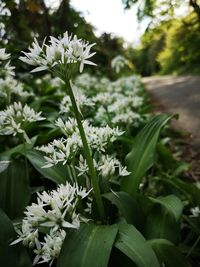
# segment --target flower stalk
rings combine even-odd
[[[79,131],[83,146],[84,155],[86,159],[91,177],[91,180],[95,196],[98,210],[101,220],[104,220],[105,216],[105,213],[102,199],[98,182],[97,175],[95,170],[93,161],[90,150],[88,144],[86,136],[82,123],[81,119],[81,115],[78,109],[78,108],[73,91],[69,80],[66,78],[64,81],[69,95],[74,113],[77,123]]]

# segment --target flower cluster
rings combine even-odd
[[[141,109],[143,105],[144,101],[141,89],[140,82],[139,78],[133,76],[119,79],[116,81],[112,82],[105,78],[98,79],[93,76],[92,77],[88,74],[83,74],[76,79],[75,84],[78,88],[78,91],[83,93],[89,100],[90,105],[92,109],[90,113],[87,112],[87,107],[86,102],[82,101],[82,107],[84,114],[88,115],[88,120],[92,116],[91,120],[98,125],[106,125],[115,126],[120,125],[120,127],[126,127],[129,125],[136,127],[142,122],[144,121],[144,117],[141,114]],[[60,107],[61,113],[68,113],[70,116],[69,110],[66,106],[61,104]]]
[[[114,72],[119,73],[121,69],[123,69],[127,64],[128,66],[128,60],[124,58],[125,57],[118,55],[120,56],[117,56],[114,58],[113,59],[111,62],[111,67],[116,71]]]
[[[14,98],[18,97],[21,100],[28,99],[26,98],[33,95],[33,93],[28,91],[24,90],[24,88],[23,84],[19,82],[11,76],[7,76],[5,79],[1,79],[0,77],[0,86],[1,88],[0,97],[7,100],[7,104],[8,102],[9,104],[12,99],[12,97]]]
[[[6,53],[5,48],[0,48],[0,75],[3,77],[14,75],[14,71],[12,71],[16,68],[12,66],[10,64],[9,58],[10,60],[10,54]]]
[[[17,134],[23,134],[23,135],[27,142],[29,142],[29,140],[27,135],[25,131],[27,126],[28,125],[33,122],[44,120],[45,118],[41,116],[41,112],[37,112],[33,110],[35,109],[30,108],[27,104],[24,106],[19,102],[14,102],[14,104],[10,105],[4,110],[0,111],[0,134],[3,135],[11,135],[15,136]]]
[[[70,78],[72,73],[72,69],[78,65],[79,65],[79,71],[82,72],[85,64],[96,65],[88,59],[96,53],[90,53],[90,50],[94,44],[85,43],[85,42],[75,36],[69,36],[67,32],[63,33],[63,37],[57,38],[50,36],[49,45],[45,44],[45,40],[41,47],[35,38],[30,48],[29,46],[29,52],[23,52],[24,56],[19,57],[24,62],[37,67],[31,72],[35,72],[49,69],[52,70],[56,68],[56,72],[59,76],[63,78],[67,77]]]
[[[73,91],[77,106],[78,106],[80,114],[81,112],[82,114],[82,108],[84,109],[85,107],[90,108],[94,106],[94,105],[93,101],[89,98],[80,90],[75,86],[73,86]],[[72,110],[72,106],[71,101],[69,96],[65,96],[62,100],[60,104],[60,113],[64,113],[70,115]],[[84,113],[85,115],[85,112]]]
[[[60,185],[57,189],[50,192],[43,191],[42,193],[38,193],[37,202],[26,208],[24,220],[23,218],[21,229],[17,228],[15,229],[18,234],[18,238],[10,244],[13,245],[21,241],[24,245],[35,249],[33,250],[36,255],[34,263],[52,262],[56,258],[58,258],[62,244],[67,233],[71,229],[77,229],[80,227],[80,223],[88,223],[91,210],[91,200],[89,196],[91,191],[79,186],[76,184],[72,185],[67,182],[65,185]]]
[[[6,60],[10,58],[10,54],[7,54],[5,50],[5,48],[1,48],[0,51],[0,60],[2,61]]]
[[[199,217],[200,213],[200,210],[198,206],[195,207],[190,209],[191,213],[190,217],[197,218],[195,217]]]
[[[24,90],[24,85],[16,80],[13,76],[15,75],[14,71],[14,67],[10,65],[10,61],[7,61],[11,58],[9,53],[8,55],[3,47],[1,50],[0,48],[0,89],[1,87],[0,94],[0,108],[2,109],[7,105],[19,100],[20,101],[26,100],[29,96],[33,95],[33,93],[26,90]]]
[[[108,155],[100,154],[99,157],[98,161],[96,160],[94,160],[94,165],[100,176],[107,180],[109,180],[117,173],[118,176],[126,176],[130,174],[130,172],[128,172],[126,166],[124,167],[118,159],[112,155]],[[76,170],[77,169],[79,173],[78,176],[84,175],[88,175],[89,171],[87,163],[82,156],[81,154],[80,156],[78,166],[76,166]]]
[[[89,171],[87,163],[82,154],[82,144],[76,121],[72,118],[64,122],[60,117],[56,122],[56,124],[67,138],[57,139],[46,145],[36,148],[46,154],[45,155],[46,164],[42,167],[47,168],[54,166],[59,163],[66,164],[70,165],[73,161],[75,168],[78,172],[78,176],[84,175],[89,176]],[[87,138],[87,140],[92,152],[94,164],[95,167],[100,176],[107,179],[111,179],[116,173],[120,176],[126,176],[130,173],[127,170],[114,155],[108,155],[107,152],[109,144],[112,144],[119,136],[124,133],[117,128],[113,128],[113,129],[108,126],[104,127],[95,127],[89,124],[90,123],[86,120],[82,122]]]

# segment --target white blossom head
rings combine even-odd
[[[80,227],[80,223],[88,223],[89,219],[85,216],[90,216],[91,210],[91,199],[89,195],[91,191],[79,186],[75,183],[73,186],[67,182],[65,185],[62,184],[58,186],[57,190],[53,190],[49,192],[43,191],[42,193],[38,193],[37,202],[27,207],[25,212],[25,216],[22,222],[21,228],[15,228],[18,235],[17,239],[10,244],[14,245],[22,241],[23,245],[33,249],[34,254],[36,255],[33,264],[48,262],[48,263],[52,263],[54,259],[58,258],[64,239],[70,229],[77,229]]]
[[[5,48],[0,48],[0,59],[1,61],[8,60],[10,58],[10,54],[6,53]]]
[[[21,52],[25,55],[20,57],[20,60],[28,64],[37,67],[31,71],[33,72],[42,71],[47,69],[51,71],[56,73],[60,78],[64,79],[68,78],[69,80],[73,74],[79,69],[80,72],[82,72],[85,64],[92,65],[97,65],[89,60],[95,53],[90,53],[90,49],[96,44],[90,44],[82,40],[77,38],[77,36],[69,36],[66,31],[61,38],[57,38],[50,36],[50,40],[49,40],[48,44],[45,44],[45,39],[41,47],[35,38],[30,48],[29,46],[29,52]]]
[[[121,69],[125,67],[127,64],[128,66],[128,60],[122,56],[120,55],[118,56],[117,56],[114,58],[113,59],[111,62],[111,67],[116,71],[114,72],[119,73]]]
[[[6,77],[12,76],[15,75],[14,71],[15,67],[11,66],[10,63],[9,58],[10,60],[10,54],[6,53],[6,52],[5,48],[0,48],[0,76],[5,78]]]
[[[190,209],[191,213],[190,217],[197,218],[195,217],[199,217],[200,213],[200,210],[198,206],[197,206],[195,207],[194,207]]]
[[[23,135],[27,142],[29,142],[30,141],[25,131],[28,124],[39,121],[44,120],[45,118],[41,116],[41,112],[37,112],[26,104],[24,107],[21,102],[14,102],[13,104],[8,106],[5,110],[0,111],[0,135],[12,135],[14,136],[18,134],[23,134]]]

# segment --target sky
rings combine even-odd
[[[96,29],[96,34],[99,35],[103,32],[112,33],[117,36],[123,37],[126,42],[135,45],[139,43],[139,37],[144,31],[148,23],[144,21],[142,24],[137,22],[136,13],[136,8],[132,8],[131,10],[127,10],[125,11],[122,4],[122,0],[71,0],[71,4],[74,8],[82,13],[85,18],[87,22],[91,23]],[[56,6],[60,2],[57,0],[48,0],[49,4]]]

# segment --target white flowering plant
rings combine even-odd
[[[100,78],[86,74],[77,75],[83,72],[85,65],[96,65],[90,60],[95,53],[90,51],[94,44],[90,44],[65,32],[60,38],[50,37],[48,41],[44,40],[41,46],[35,38],[28,52],[22,52],[21,61],[34,67],[32,72],[49,71],[48,75],[31,82],[33,86],[32,98],[27,105],[23,102],[24,90],[18,90],[18,94],[22,98],[17,102],[10,99],[0,111],[0,138],[2,145],[0,156],[0,186],[1,190],[0,201],[0,237],[0,258],[5,266],[28,267],[32,265],[66,267],[64,266],[103,267],[121,266],[157,267],[161,266],[178,267],[190,266],[199,236],[191,249],[187,247],[196,238],[200,204],[199,189],[194,185],[178,179],[185,165],[177,162],[165,146],[166,138],[159,141],[160,132],[172,117],[165,114],[154,116],[147,114],[148,105],[140,80],[137,76],[125,77],[112,81],[104,77]],[[2,49],[0,53],[0,60],[8,60],[10,56]],[[2,76],[2,84],[8,78]],[[10,82],[17,87],[20,83]],[[184,243],[186,250],[181,247]],[[180,236],[184,230],[184,237]],[[11,85],[7,85],[10,91]],[[167,166],[168,161],[171,165]]]

